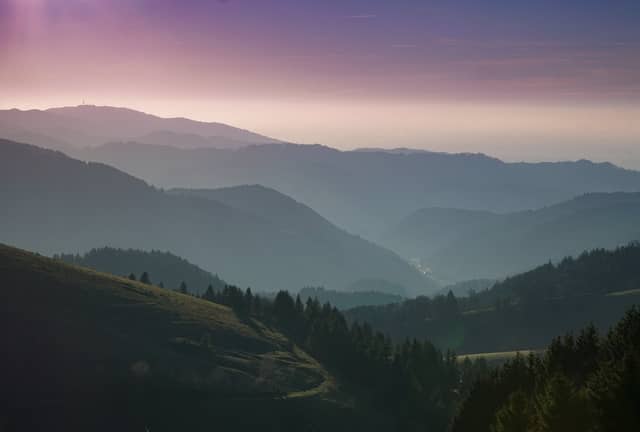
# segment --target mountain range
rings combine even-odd
[[[26,142],[47,148],[71,152],[80,148],[97,146],[110,142],[128,141],[133,140],[146,144],[169,145],[179,148],[197,148],[202,147],[231,148],[278,141],[271,138],[220,123],[200,122],[184,118],[164,118],[125,108],[82,105],[83,106],[53,108],[45,110],[0,110],[0,137],[21,142]]]
[[[0,139],[0,201],[6,204],[0,214],[0,241],[46,254],[83,252],[102,246],[151,250],[168,250],[207,270],[218,272],[230,283],[273,291],[284,289],[295,291],[310,285],[341,289],[361,279],[384,279],[401,286],[410,295],[425,294],[436,288],[433,283],[396,254],[338,228],[310,209],[275,191],[257,186],[240,187],[218,191],[163,191],[107,165],[78,161],[61,153]]]
[[[593,163],[587,160],[537,163],[509,163],[481,154],[453,154],[407,149],[365,149],[342,151],[319,145],[289,144],[251,132],[218,123],[206,123],[183,119],[165,119],[129,109],[83,105],[38,111],[0,110],[0,137],[61,150],[78,159],[106,163],[159,187],[168,188],[217,188],[249,184],[258,184],[277,190],[318,211],[334,224],[372,240],[382,242],[387,232],[409,215],[421,209],[436,207],[504,213],[542,208],[589,192],[640,192],[640,173],[620,168],[609,163]]]
[[[612,248],[640,239],[640,193],[619,193],[587,193],[570,200],[536,210],[503,214],[455,209],[431,208],[416,212],[389,231],[383,243],[403,256],[418,260],[422,266],[430,269],[437,278],[448,280],[461,280],[481,278],[494,279],[528,270],[545,261],[557,261],[567,256],[577,255],[583,251],[596,248]]]
[[[277,190],[323,213],[330,221],[352,232],[376,241],[381,240],[384,233],[411,213],[426,207],[456,208],[496,212],[512,212],[538,208],[560,202],[588,192],[640,192],[640,173],[623,169],[607,163],[594,163],[586,161],[547,163],[508,163],[480,154],[446,154],[426,152],[398,153],[383,151],[342,151],[318,145],[275,144],[255,145],[234,149],[196,149],[190,150],[128,142],[107,144],[75,154],[79,159],[104,162],[161,187],[215,188],[245,184],[260,184]]]

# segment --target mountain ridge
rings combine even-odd
[[[0,140],[0,199],[8,204],[7,211],[0,213],[0,241],[48,254],[87,251],[101,245],[127,249],[168,250],[205,269],[214,269],[234,284],[261,288],[270,291],[288,289],[295,292],[309,285],[340,289],[361,278],[385,278],[402,285],[416,294],[425,293],[436,288],[431,282],[394,253],[335,227],[312,210],[297,204],[302,210],[296,214],[297,226],[285,225],[276,219],[263,216],[258,212],[234,207],[217,200],[165,192],[107,165],[78,161],[58,152]],[[26,166],[38,166],[38,171],[29,171]]]

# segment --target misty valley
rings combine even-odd
[[[511,164],[483,155],[378,150],[352,151],[285,143],[223,125],[157,117],[122,108],[81,106],[42,111],[0,111],[0,134],[14,139],[0,139],[0,260],[2,337],[5,349],[0,370],[3,384],[0,419],[3,430],[178,430],[619,431],[640,429],[640,309],[640,173],[605,163],[577,162]]]

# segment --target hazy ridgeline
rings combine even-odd
[[[216,188],[247,184],[258,184],[275,189],[309,206],[348,231],[375,240],[383,239],[386,232],[413,212],[430,207],[483,210],[500,213],[536,209],[592,192],[640,192],[640,173],[620,168],[608,163],[594,163],[587,161],[548,163],[507,163],[483,154],[452,154],[413,150],[385,150],[339,151],[325,146],[288,144],[220,124],[194,122],[184,119],[162,119],[131,110],[106,107],[81,106],[44,111],[0,111],[0,135],[41,146],[57,148],[46,140],[66,143],[65,151],[78,158],[106,163],[160,187]],[[194,136],[205,141],[212,136],[232,139],[232,145],[216,143],[189,145]],[[161,140],[139,139],[140,135],[163,135]],[[17,128],[24,131],[23,136],[10,131]]]
[[[590,193],[540,209],[505,214],[449,209],[424,209],[412,214],[387,234],[384,244],[408,259],[417,258],[423,265],[432,269],[434,276],[447,280],[461,280],[481,278],[500,278],[528,270],[545,261],[557,261],[593,248],[614,248],[640,238],[640,193]]]
[[[0,140],[0,200],[11,204],[0,215],[0,241],[48,254],[63,252],[85,252],[100,246],[170,251],[207,270],[218,272],[231,282],[245,287],[252,286],[265,291],[284,289],[295,291],[310,284],[335,289],[342,289],[363,278],[386,279],[403,287],[411,295],[434,292],[436,285],[395,254],[338,228],[307,207],[275,191],[259,187],[241,187],[219,191],[178,191],[167,193],[106,165],[78,161],[59,153],[23,144]]]

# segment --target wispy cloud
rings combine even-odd
[[[374,19],[378,17],[376,14],[357,14],[359,15],[354,15],[346,16],[347,19],[362,20],[370,19]]]
[[[398,49],[409,49],[416,48],[419,46],[415,44],[393,44],[392,43],[391,48]]]

